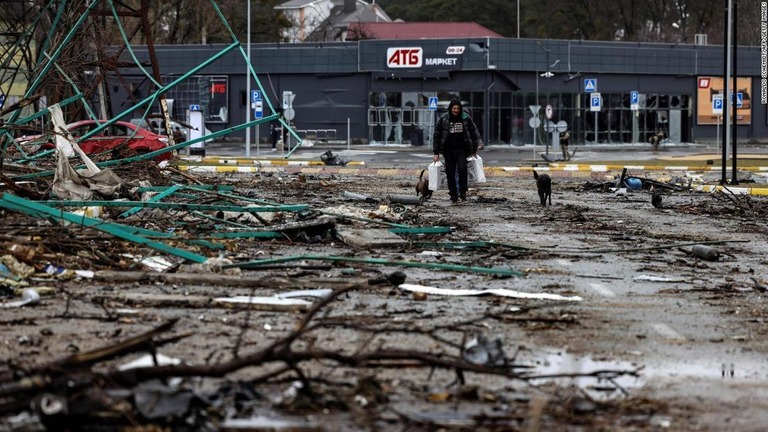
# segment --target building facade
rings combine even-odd
[[[464,38],[460,39],[366,40],[351,42],[287,44],[260,44],[251,46],[251,62],[259,80],[251,85],[264,96],[266,114],[281,108],[283,92],[293,92],[292,119],[298,130],[335,130],[340,140],[349,137],[353,142],[429,144],[435,119],[453,97],[461,100],[470,111],[488,145],[547,144],[556,131],[569,130],[572,144],[645,143],[649,137],[662,131],[673,142],[697,142],[716,139],[723,134],[717,100],[723,101],[724,50],[723,46],[493,38]],[[246,64],[234,49],[166,93],[174,102],[172,117],[184,118],[189,104],[203,105],[207,125],[213,132],[246,122],[246,110],[252,107],[246,91]],[[768,140],[768,120],[765,102],[766,83],[761,76],[759,47],[737,47],[734,101],[738,140]],[[156,46],[162,72],[168,83],[217,55],[225,46]],[[153,90],[137,69],[126,77],[138,94],[116,95],[114,104],[125,104],[126,99],[139,98]],[[263,141],[269,127],[262,123],[257,130]],[[146,58],[146,52],[136,49],[138,59]],[[232,135],[243,137],[241,130]]]

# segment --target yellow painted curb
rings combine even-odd
[[[732,186],[726,187],[718,185],[702,185],[694,188],[694,190],[704,192],[731,192],[738,195],[745,195],[768,196],[768,187],[764,188],[755,188],[733,187]]]
[[[295,167],[316,166],[328,166],[323,161],[307,160],[266,159],[246,158],[227,158],[211,157],[199,158],[189,157],[182,159],[181,165],[187,165],[191,166],[195,165],[206,166],[222,165],[229,166],[291,166]],[[350,161],[345,165],[350,166],[365,166],[365,161]]]
[[[722,171],[722,166],[692,166],[670,165],[655,165],[651,164],[639,165],[587,164],[566,164],[552,163],[548,165],[532,167],[528,166],[508,167],[491,167],[487,166],[483,169],[490,170],[517,171],[569,171],[598,172],[621,171],[625,168],[628,170],[645,171]],[[768,166],[744,166],[736,168],[740,171],[768,172]],[[726,170],[732,170],[728,166]]]

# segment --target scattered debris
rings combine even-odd
[[[410,284],[401,284],[399,288],[406,291],[415,292],[423,292],[429,294],[451,296],[474,296],[493,295],[505,297],[528,299],[554,300],[563,301],[580,301],[583,299],[578,296],[563,296],[555,294],[543,293],[527,293],[504,289],[490,289],[484,290],[462,289],[448,289],[426,286]]]
[[[3,303],[2,306],[4,308],[16,308],[31,305],[37,305],[40,301],[40,297],[38,293],[35,289],[31,288],[25,288],[22,292],[21,300],[11,302]]]
[[[691,254],[699,258],[709,261],[719,261],[720,254],[718,250],[712,247],[704,245],[694,245],[691,250]]]
[[[326,165],[337,166],[344,166],[348,163],[338,156],[333,154],[331,150],[328,150],[320,156],[321,161]]]

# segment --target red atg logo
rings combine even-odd
[[[409,48],[388,48],[387,53],[387,66],[390,68],[421,68],[423,61],[423,52],[422,48],[416,47]]]
[[[701,78],[701,76],[698,80],[698,88],[702,88],[704,89],[709,88],[710,84],[710,78]]]

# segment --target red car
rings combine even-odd
[[[103,120],[83,120],[66,125],[67,129],[78,143],[81,149],[87,154],[97,154],[114,150],[113,158],[116,159],[156,151],[167,147],[168,138],[163,135],[159,135],[128,122],[120,121],[115,122],[93,135],[80,142],[80,138],[107,121]],[[154,157],[156,161],[170,160],[173,156],[172,152],[167,152]],[[42,145],[42,149],[51,149],[55,146],[51,141]],[[29,137],[29,142],[34,142],[37,137]]]

